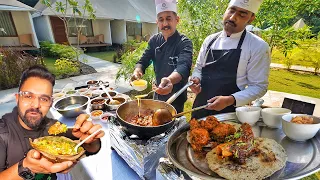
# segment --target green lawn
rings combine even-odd
[[[56,60],[56,58],[48,57],[44,57],[44,61],[45,65],[48,69],[50,72],[55,73],[56,70],[55,69],[54,64]]]
[[[285,64],[284,60],[285,58],[284,54],[283,54],[279,51],[275,49],[272,53],[271,60],[272,63]],[[293,64],[294,65],[295,65],[307,67],[313,67],[313,63],[312,61],[307,59],[299,60],[294,57],[293,58],[292,62]]]
[[[84,53],[87,55],[102,59],[108,61],[113,62],[113,57],[115,53],[115,51],[106,51],[102,52],[92,52]]]
[[[320,98],[320,76],[315,76],[314,74],[308,73],[291,72],[286,70],[280,69],[271,69],[270,72],[269,81],[269,85],[268,89],[271,90],[284,92],[301,95],[308,96],[316,98]]]

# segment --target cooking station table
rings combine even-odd
[[[252,128],[255,135],[274,139],[284,147],[288,156],[286,167],[281,173],[284,179],[298,179],[314,173],[320,169],[320,132],[311,140],[304,142],[296,142],[289,139],[282,131],[282,129],[272,129],[267,127],[260,119]],[[105,131],[105,135],[102,139],[102,147],[98,154],[82,159],[70,172],[72,179],[76,180],[101,179],[112,179],[116,180],[119,179],[123,180],[126,179],[135,180],[140,178],[117,153],[115,150],[111,150],[110,137],[108,125],[103,123],[100,121],[92,121],[96,124],[101,124]],[[215,179],[218,177],[211,177],[200,171],[196,172],[188,170],[188,162],[183,162],[186,167],[183,167],[179,169],[175,166],[170,165],[170,167],[165,163],[161,163],[157,169],[156,177],[151,179],[170,179],[179,177],[183,174],[185,179],[196,178],[211,179]],[[51,108],[48,116],[57,119],[69,127],[74,126],[75,118],[70,119],[63,117],[56,111]],[[219,114],[215,116],[221,121],[227,120],[236,121],[235,113],[227,113],[225,114]],[[176,136],[178,137],[189,127],[183,127],[174,132],[172,136]],[[170,141],[168,143],[170,147],[174,142]],[[174,141],[181,141],[181,136],[180,139]],[[186,171],[188,175],[185,174]]]

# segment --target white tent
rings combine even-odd
[[[261,29],[253,26],[254,25],[249,24],[251,25],[247,25],[246,28],[246,30],[249,31],[254,32],[261,31]]]
[[[292,27],[296,30],[297,30],[306,26],[306,25],[303,20],[302,18],[298,20]]]
[[[16,0],[0,0],[0,10],[9,11],[35,11],[37,10],[20,2]]]
[[[91,0],[93,7],[96,12],[95,13],[97,19],[115,19],[136,22],[140,22],[155,23],[156,17],[155,8],[155,4],[154,0]],[[42,13],[33,14],[33,17],[44,15],[54,16],[56,14],[42,4],[41,6],[41,1],[34,7]],[[72,9],[68,8],[67,12],[67,16],[72,16]],[[83,6],[84,1],[79,1],[79,6]],[[55,9],[55,3],[52,4],[52,9]],[[55,0],[59,2],[64,0]]]

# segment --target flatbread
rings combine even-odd
[[[285,166],[286,161],[287,157],[286,153],[282,146],[275,141],[271,139],[265,138],[255,138],[255,142],[258,143],[258,147],[262,153],[258,156],[252,156],[247,159],[245,165],[240,165],[230,160],[226,159],[221,159],[217,157],[216,152],[216,148],[207,153],[206,158],[210,169],[216,173],[220,176],[227,179],[248,180],[264,179],[270,176]],[[275,157],[275,160],[271,162],[262,161],[263,159],[261,155],[264,153],[274,153]]]

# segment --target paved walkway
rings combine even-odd
[[[310,72],[314,72],[314,68],[310,67],[307,67],[294,65],[290,67],[292,68],[291,69],[297,70]],[[271,62],[270,67],[279,68],[286,69],[288,68],[284,65],[282,64],[272,63]]]
[[[91,80],[100,80],[109,82],[111,87],[115,88],[118,92],[122,93],[130,91],[132,89],[128,82],[127,82],[122,79],[116,83],[115,81],[116,75],[121,65],[102,60],[101,59],[85,55],[81,55],[80,59],[83,61],[85,58],[85,63],[91,66],[96,69],[97,73],[90,74],[73,77],[64,79],[57,80],[55,85],[54,90],[58,91],[62,89],[67,85],[75,87],[85,85],[86,81]],[[281,92],[271,91],[269,90],[263,98],[265,101],[263,105],[274,107],[281,107],[284,98],[286,97],[315,104],[316,106],[314,111],[314,115],[320,117],[320,99],[303,96]],[[0,91],[0,117],[4,114],[11,111],[16,104],[14,95],[18,90],[18,88],[11,89],[5,90]],[[299,66],[298,67],[292,66],[295,68],[306,71],[313,71],[313,69],[303,67]],[[283,65],[271,63],[271,67],[285,68]]]

